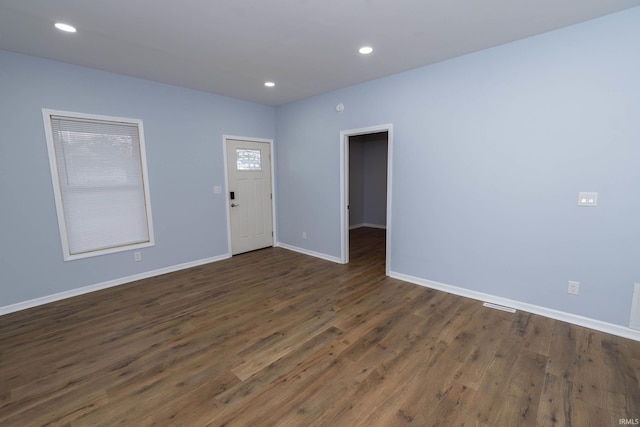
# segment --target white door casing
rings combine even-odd
[[[340,131],[340,229],[341,251],[340,262],[344,264],[349,262],[349,170],[349,137],[359,135],[388,131],[387,153],[387,203],[386,246],[385,274],[389,275],[391,268],[391,246],[392,224],[392,181],[393,151],[393,124],[385,124],[363,128],[344,130]]]
[[[272,184],[271,165],[271,145],[268,141],[237,139],[225,137],[227,180],[227,198],[230,228],[230,246],[232,255],[272,246],[274,241],[273,232]]]

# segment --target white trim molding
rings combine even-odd
[[[306,249],[283,243],[279,242],[275,246],[279,247],[296,252],[311,256],[329,261],[342,264],[342,260],[338,257],[337,257],[322,253]]]
[[[161,275],[202,265],[230,258],[232,254],[228,253],[219,256],[203,259],[166,267],[129,276],[104,282],[70,290],[9,305],[0,308],[0,316],[46,304],[105,289],[129,283],[136,281]]]
[[[396,272],[390,272],[389,276],[396,279],[422,286],[457,295],[502,306],[510,307],[519,310],[539,315],[607,333],[637,341],[640,341],[640,331],[626,327],[581,316],[548,308],[480,292],[416,277]]]

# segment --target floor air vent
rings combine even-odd
[[[511,313],[515,313],[516,309],[509,307],[491,303],[487,302],[483,302],[483,306],[499,310],[504,311]]]

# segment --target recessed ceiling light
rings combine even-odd
[[[268,81],[263,84],[267,87],[274,87],[275,85],[275,83],[270,81]]]
[[[75,33],[77,31],[76,28],[70,25],[62,23],[55,23],[55,27],[60,30],[67,32]]]
[[[369,46],[366,46],[362,47],[358,50],[360,54],[369,54],[373,52],[373,48]]]

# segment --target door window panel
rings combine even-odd
[[[258,171],[262,170],[261,154],[261,150],[250,149],[236,148],[237,160],[237,170],[242,171]]]

